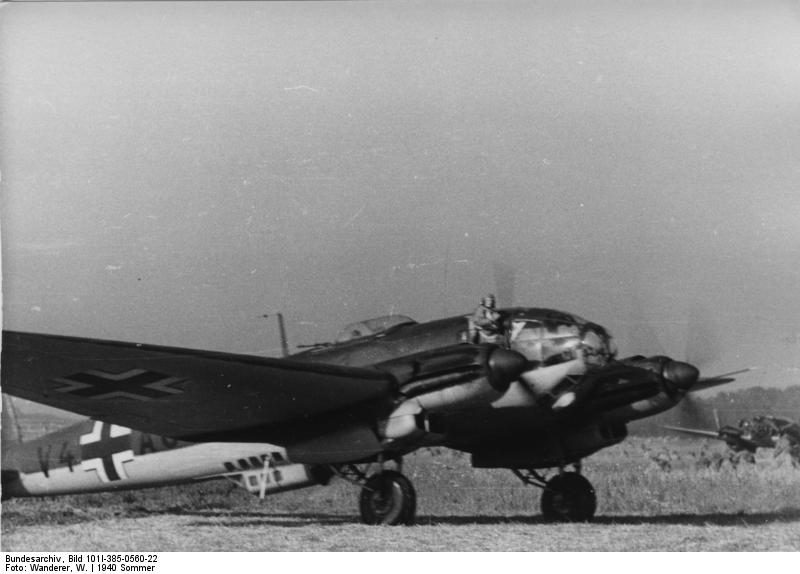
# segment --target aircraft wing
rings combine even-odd
[[[396,384],[391,376],[378,370],[306,363],[289,360],[44,334],[2,331],[2,391],[13,395],[146,432],[189,440],[227,439],[264,441],[282,429],[296,428],[320,419],[329,420],[338,416],[350,417],[362,406],[386,399]]]
[[[690,429],[681,427],[669,426],[664,426],[663,428],[676,431],[694,435],[701,436],[718,439],[722,439],[717,431],[704,430],[698,429]]]

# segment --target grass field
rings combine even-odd
[[[415,527],[369,527],[359,524],[356,487],[335,479],[331,485],[275,495],[261,501],[223,481],[129,492],[6,501],[3,505],[1,546],[3,551],[44,550],[79,551],[101,550],[198,551],[605,551],[720,551],[800,550],[800,471],[768,452],[760,453],[758,464],[733,467],[726,463],[718,470],[698,464],[704,442],[670,438],[654,439],[631,438],[621,445],[602,451],[585,462],[584,472],[595,485],[599,501],[597,519],[591,524],[545,525],[539,514],[539,490],[522,484],[508,471],[471,469],[468,456],[449,451],[425,450],[407,458],[405,470],[418,492],[418,519]],[[721,444],[707,443],[710,454],[726,452]]]

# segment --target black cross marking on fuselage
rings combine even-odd
[[[126,434],[115,437],[111,437],[111,431],[112,425],[103,423],[101,429],[99,440],[81,445],[81,459],[85,461],[93,459],[100,459],[109,481],[118,481],[122,478],[117,471],[112,458],[114,454],[131,449],[131,434]]]
[[[62,387],[54,389],[55,391],[91,399],[124,398],[142,400],[150,400],[184,392],[172,386],[183,381],[182,379],[153,371],[149,371],[142,369],[134,369],[117,373],[96,370],[79,373],[55,379],[55,382],[62,383]]]

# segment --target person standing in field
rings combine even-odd
[[[795,423],[783,428],[775,446],[774,457],[776,458],[787,452],[793,468],[800,468],[800,425]]]

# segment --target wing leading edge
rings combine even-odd
[[[45,334],[3,331],[2,348],[2,388],[9,394],[143,431],[189,440],[213,436],[236,435],[240,441],[251,429],[258,429],[256,440],[265,440],[271,429],[278,436],[288,428],[349,412],[364,404],[379,401],[388,397],[396,382],[390,375],[371,369],[304,363],[290,360]]]

